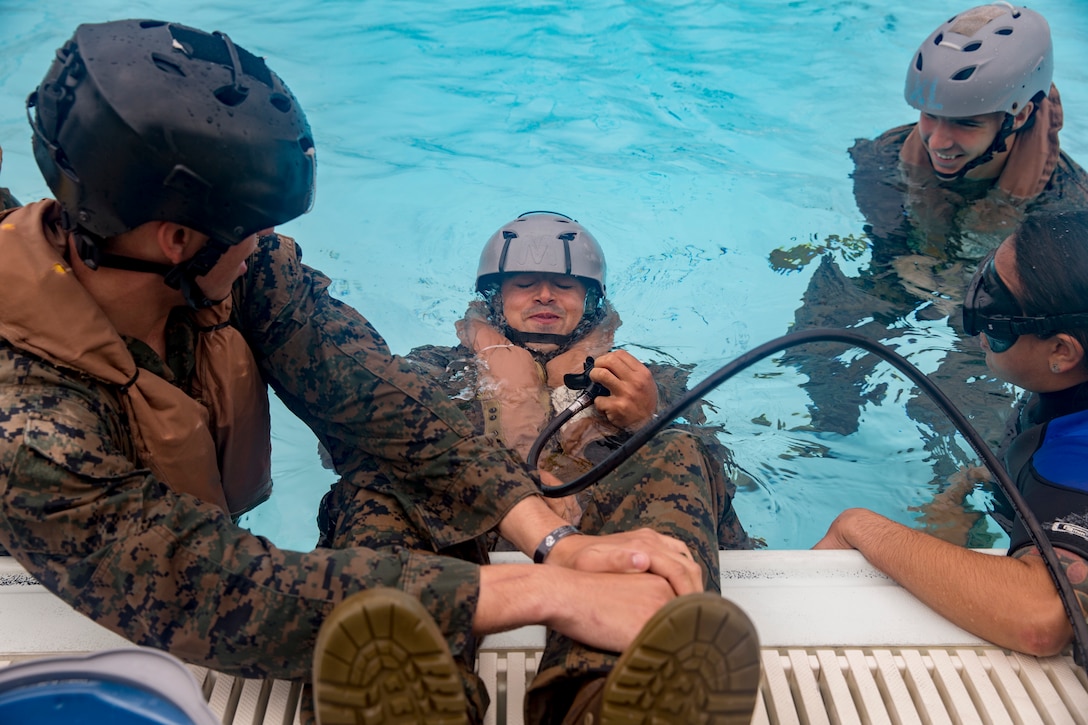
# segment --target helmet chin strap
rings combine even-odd
[[[103,267],[128,271],[161,275],[168,286],[181,291],[188,305],[195,309],[211,307],[223,300],[210,300],[200,288],[196,281],[197,277],[205,275],[218,261],[229,245],[210,239],[192,258],[177,265],[171,265],[102,251],[104,240],[80,228],[73,232],[77,254],[88,268],[95,270]]]
[[[510,341],[520,345],[536,343],[539,344],[553,344],[561,347],[567,344],[571,341],[571,335],[563,335],[547,333],[523,332],[515,330],[507,326],[505,331],[505,335]]]

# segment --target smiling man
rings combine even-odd
[[[879,238],[901,242],[885,252],[913,252],[975,261],[996,246],[1025,214],[1042,206],[1076,207],[1088,200],[1088,181],[1083,170],[1060,150],[1058,135],[1064,121],[1060,97],[1053,83],[1054,65],[1050,29],[1042,14],[1003,2],[971,8],[944,21],[921,44],[909,62],[903,96],[920,114],[918,122],[889,130],[873,141],[859,140],[850,152],[855,162],[855,192],[860,208]]]
[[[759,683],[759,642],[744,612],[706,589],[706,573],[688,544],[664,528],[562,536],[569,524],[542,501],[539,478],[492,438],[478,435],[444,394],[395,356],[365,317],[328,294],[329,279],[304,263],[295,241],[271,231],[308,211],[315,197],[316,153],[309,124],[295,97],[262,58],[235,44],[229,35],[156,20],[124,20],[78,26],[27,101],[34,157],[55,198],[0,212],[0,543],[39,582],[75,609],[133,643],[167,651],[187,662],[236,675],[312,682],[300,708],[302,721],[420,723],[478,723],[484,720],[489,697],[473,667],[479,637],[533,623],[600,651],[610,666],[599,674],[594,723],[630,722],[625,692],[636,685],[656,694],[637,703],[660,720],[683,702],[682,721],[749,722]],[[309,551],[286,551],[235,522],[271,494],[270,390],[318,436],[338,474],[319,510],[321,545]],[[546,564],[486,565],[475,540],[494,531]],[[721,649],[735,653],[727,667],[698,666],[700,683],[685,674],[692,648],[718,662]],[[356,628],[379,617],[395,627]]]
[[[931,377],[961,405],[990,444],[1000,445],[1007,432],[1005,422],[1011,401],[1002,384],[965,384],[986,373],[978,347],[966,342],[958,317],[964,289],[977,262],[1000,244],[1029,212],[1074,210],[1088,206],[1088,174],[1060,149],[1059,132],[1063,125],[1062,101],[1053,83],[1054,67],[1050,27],[1040,13],[1003,2],[969,8],[941,22],[905,61],[904,99],[919,113],[917,121],[888,130],[875,139],[858,139],[849,151],[854,163],[854,194],[865,223],[863,241],[871,256],[855,276],[847,277],[829,254],[814,272],[793,329],[828,326],[856,329],[892,345],[942,321],[957,338]],[[815,348],[782,356],[806,374],[813,428],[846,435],[858,430],[861,407],[882,401],[884,388],[873,383],[873,356],[844,363],[837,348],[820,354]],[[936,432],[926,444],[943,450],[950,426],[930,405],[908,402],[908,414]],[[935,468],[935,485],[942,486],[955,467],[943,462]]]
[[[539,456],[540,469],[568,482],[599,463],[682,392],[687,370],[675,366],[645,365],[626,350],[614,348],[614,334],[621,320],[606,298],[604,254],[595,238],[578,221],[554,212],[528,212],[503,225],[488,239],[480,256],[476,285],[479,295],[456,326],[461,344],[455,347],[424,346],[410,352],[407,360],[438,381],[480,434],[497,439],[526,458],[542,429],[583,391],[568,387],[567,375],[582,373],[588,357],[594,361],[588,377],[609,391],[561,427]],[[548,501],[569,524],[563,535],[652,530],[685,543],[699,565],[707,591],[720,590],[718,552],[722,548],[749,548],[753,545],[731,505],[736,479],[744,475],[710,428],[677,424],[658,434],[610,474],[579,494]],[[605,677],[616,659],[613,654],[580,644],[554,632],[549,635],[538,675],[527,697],[531,722],[596,722],[608,689]],[[482,542],[493,550],[511,547],[493,534]],[[749,663],[737,670],[752,677],[747,684],[758,683],[758,668]],[[744,693],[739,699],[745,723],[750,710]],[[689,714],[677,712],[665,719],[688,722]],[[699,406],[687,416],[701,421]]]

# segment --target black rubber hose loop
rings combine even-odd
[[[1069,581],[1058,561],[1050,541],[1046,539],[1036,518],[998,460],[963,414],[936,384],[905,358],[887,346],[860,334],[846,330],[825,328],[814,328],[781,336],[759,346],[733,360],[699,383],[647,425],[637,431],[617,449],[592,469],[571,481],[555,487],[541,485],[541,493],[547,497],[556,498],[578,493],[610,473],[693,403],[703,398],[708,392],[748,367],[778,352],[812,342],[839,342],[871,352],[894,366],[926,393],[963,435],[997,481],[1023,523],[1033,543],[1041,553],[1058,590],[1074,633],[1074,661],[1088,672],[1088,625]],[[531,449],[528,464],[535,470],[542,446],[570,416],[560,414],[544,429]]]

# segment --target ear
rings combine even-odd
[[[173,264],[177,264],[193,256],[196,252],[206,241],[207,237],[192,229],[176,223],[163,221],[157,223],[155,231],[156,239],[160,252]]]
[[[1013,123],[1013,131],[1018,131],[1027,121],[1035,107],[1035,102],[1030,101],[1014,116]]]
[[[1051,370],[1057,373],[1061,373],[1078,368],[1083,364],[1085,351],[1079,340],[1073,336],[1066,333],[1060,333],[1049,339],[1051,340],[1048,363]]]

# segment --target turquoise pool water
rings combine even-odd
[[[495,227],[527,209],[555,209],[574,216],[594,232],[609,257],[608,291],[625,321],[618,338],[643,357],[667,355],[696,365],[692,380],[700,380],[743,351],[788,331],[814,265],[789,274],[773,269],[768,256],[777,248],[861,235],[863,221],[853,201],[848,146],[915,117],[901,96],[906,65],[920,40],[962,5],[942,0],[889,4],[846,0],[768,0],[732,4],[703,1],[493,2],[355,1],[207,2],[0,0],[0,145],[5,150],[0,182],[25,202],[48,194],[31,156],[23,100],[44,74],[52,54],[79,22],[132,17],[160,18],[226,32],[247,49],[266,56],[306,107],[319,150],[318,197],[314,212],[282,229],[301,241],[308,261],[334,278],[336,295],[362,310],[399,354],[421,343],[454,343],[453,323],[465,310],[480,248]],[[936,455],[922,448],[924,429],[902,409],[909,386],[889,370],[879,369],[872,383],[890,386],[882,403],[864,406],[860,431],[846,436],[810,431],[802,375],[773,361],[764,362],[713,392],[725,440],[761,485],[738,493],[736,505],[749,531],[777,549],[810,547],[844,506],[866,505],[902,522],[913,521],[911,508],[933,497],[933,455],[969,462],[960,440]],[[333,476],[320,467],[313,436],[278,405],[274,408],[275,495],[244,522],[282,547],[309,548],[317,535],[312,513]],[[1057,0],[1031,6],[1048,17],[1054,35],[1057,83],[1066,106],[1063,147],[1083,165],[1088,161],[1088,18],[1083,0]],[[945,323],[907,320],[904,353],[926,371],[935,368],[954,335]]]

